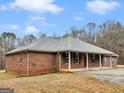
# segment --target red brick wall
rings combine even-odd
[[[57,52],[55,55],[55,63],[54,67],[55,71],[59,71],[59,54]]]
[[[58,71],[59,69],[58,58],[58,54],[48,53],[43,53],[33,52],[29,52],[29,76],[34,75],[45,73],[50,72]],[[17,54],[6,55],[5,62],[5,67],[6,71],[14,71],[20,73],[22,75],[27,75],[27,53],[15,53]],[[20,62],[21,61],[23,62]]]
[[[26,75],[27,72],[26,71],[27,67],[26,69],[27,62],[27,58],[26,53],[20,53],[16,54],[6,55],[5,60],[5,70],[8,71],[14,71],[19,73],[23,75]]]
[[[49,72],[53,72],[58,70],[58,66],[57,63],[58,62],[57,59],[58,61],[57,57],[58,55],[57,54],[47,53],[29,53],[29,75],[32,76],[30,75],[35,75]]]

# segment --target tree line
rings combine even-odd
[[[119,22],[111,20],[107,20],[107,21],[103,23],[100,25],[98,25],[94,23],[89,23],[85,26],[81,28],[75,27],[77,26],[72,26],[69,31],[62,36],[59,36],[54,33],[53,36],[47,36],[47,35],[43,33],[44,34],[38,34],[40,35],[36,36],[32,34],[23,36],[24,37],[17,37],[14,33],[8,32],[3,32],[0,36],[0,50],[2,55],[5,51],[5,53],[20,46],[23,46],[33,42],[38,39],[43,37],[58,38],[66,37],[70,36],[77,39],[93,44],[116,53],[119,55],[119,59],[118,63],[120,64],[124,64],[123,59],[124,61],[124,26]],[[2,59],[1,57],[0,59]]]

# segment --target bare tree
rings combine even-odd
[[[120,23],[115,21],[109,21],[111,20],[107,21],[101,25],[99,27],[99,33],[97,35],[96,44],[99,46],[109,50],[118,54],[119,54],[119,64],[124,64],[124,62],[121,60],[124,60],[124,52],[123,54],[124,50],[124,28]]]
[[[3,32],[1,35],[2,38],[4,42],[5,46],[5,50],[6,52],[11,50],[15,48],[16,35],[14,33],[8,32]]]
[[[96,24],[94,23],[88,23],[86,26],[87,38],[87,42],[93,44],[95,44],[95,38],[96,40],[95,35]]]
[[[27,45],[35,41],[36,39],[37,41],[37,37],[31,34],[29,35],[25,35],[25,36],[21,38],[17,38],[17,47]]]
[[[99,30],[100,30],[98,34],[97,35],[96,44],[102,47],[110,50],[114,52],[119,53],[119,50],[118,50],[120,39],[119,41],[120,35],[119,36],[121,28],[119,24],[118,26],[119,23],[118,22],[110,21],[106,21],[106,23],[103,23],[103,24],[99,26]]]

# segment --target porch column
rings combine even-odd
[[[61,68],[61,53],[59,51],[58,55],[59,53],[59,71]]]
[[[112,68],[112,56],[110,56],[110,68]]]
[[[27,67],[26,70],[27,70],[26,73],[28,77],[29,75],[29,53],[27,51],[27,64],[26,62]]]
[[[99,68],[101,69],[102,66],[100,65],[102,64],[101,61],[101,54],[99,54]]]
[[[71,52],[69,50],[68,55],[69,58],[68,59],[68,68],[70,71],[71,67]]]
[[[86,67],[88,70],[88,58],[89,60],[88,56],[88,52],[86,55]]]

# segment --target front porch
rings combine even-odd
[[[59,54],[59,70],[62,71],[71,71],[69,72],[73,71],[71,72],[75,71],[90,70],[94,70],[105,69],[112,68],[113,60],[112,56],[110,54],[109,56],[104,54],[87,53],[72,52],[61,52],[57,53]]]
[[[103,70],[110,69],[110,67],[100,67],[102,68],[96,67],[91,67],[87,69],[85,68],[80,69],[82,68],[77,69],[79,68],[73,69],[73,68],[69,70],[70,69],[60,69],[60,72],[72,72],[85,71],[90,71]]]

